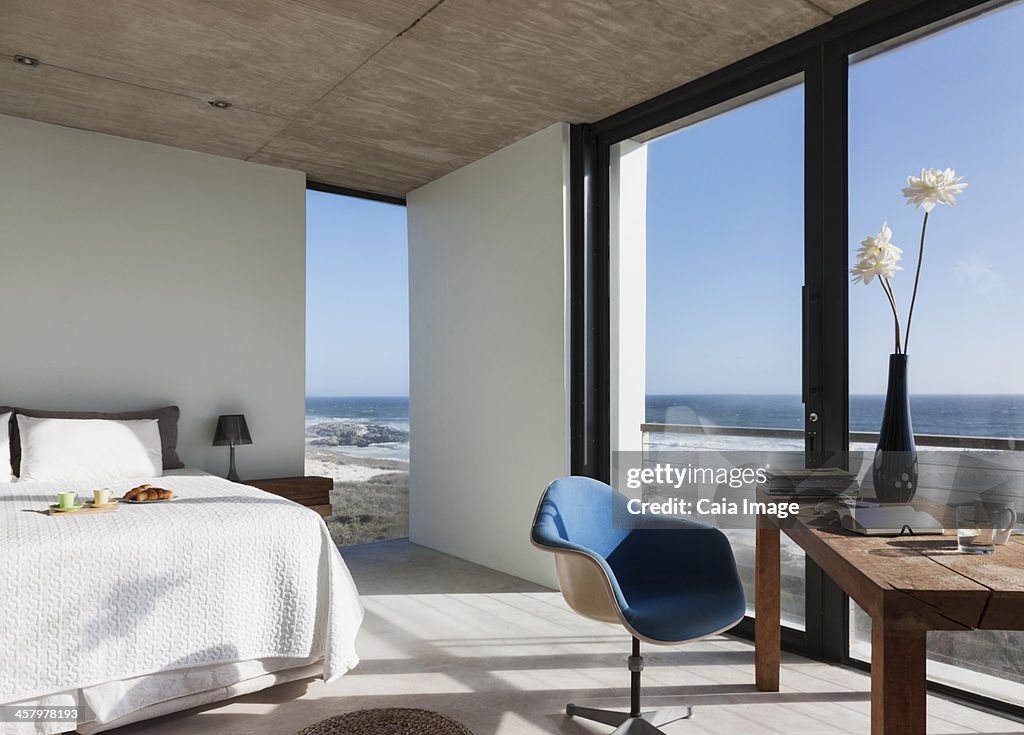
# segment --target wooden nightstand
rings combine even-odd
[[[331,515],[330,493],[333,488],[333,479],[328,477],[313,476],[272,478],[249,480],[243,483],[286,498],[302,505],[312,508],[322,516],[327,517]]]

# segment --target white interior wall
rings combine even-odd
[[[539,497],[550,480],[569,472],[569,442],[567,375],[567,229],[568,127],[559,123],[412,192],[408,195],[410,296],[410,420],[411,424],[410,531],[411,541],[540,583],[555,584],[553,557],[530,546],[529,529]]]
[[[0,273],[5,306],[0,312],[4,364],[0,367],[0,404],[71,410],[129,410],[173,403],[181,407],[179,452],[187,464],[226,474],[228,449],[210,447],[218,413],[245,413],[255,444],[237,449],[242,478],[302,473],[304,446],[305,185],[302,173],[0,115]]]
[[[647,145],[628,140],[613,147],[610,163],[610,297],[611,447],[613,452],[636,452],[643,448],[640,425],[645,422],[646,366],[646,293]]]

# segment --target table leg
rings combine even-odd
[[[872,620],[871,735],[926,735],[926,629],[914,626],[902,626],[893,621]]]
[[[758,690],[774,692],[779,690],[780,655],[781,639],[780,601],[781,574],[780,565],[780,532],[778,528],[762,527],[765,522],[759,518],[756,533],[755,558],[755,679]]]

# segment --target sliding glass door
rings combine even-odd
[[[803,452],[801,386],[801,291],[804,267],[803,226],[803,88],[798,77],[763,96],[698,119],[684,119],[614,147],[612,164],[615,216],[614,269],[615,397],[616,449],[626,450],[640,443],[651,453],[746,450]],[[801,549],[787,539],[783,546],[783,618],[793,628],[804,628],[804,558]],[[722,528],[732,541],[747,596],[750,615],[754,614],[754,528]]]
[[[888,222],[893,242],[903,250],[902,268],[891,280],[904,338],[921,242],[923,210],[905,206],[900,190],[909,175],[919,175],[923,167],[953,168],[968,185],[952,207],[938,204],[929,215],[920,282],[907,348],[913,425],[920,454],[920,493],[943,503],[967,499],[973,491],[1004,495],[1024,512],[1024,457],[1018,442],[1024,435],[1024,349],[1016,323],[1024,305],[1024,211],[1019,202],[1024,190],[1018,174],[1024,167],[1024,91],[1019,78],[1024,65],[1024,5],[1014,4],[966,21],[862,51],[851,58],[849,81],[850,196],[850,242],[856,243]],[[1024,706],[1024,633],[1004,631],[932,632],[928,639],[929,677],[938,682]],[[879,431],[888,356],[893,347],[894,325],[890,307],[876,283],[869,288],[854,286],[850,293],[850,428],[857,433]],[[870,619],[853,604],[850,635],[850,656],[870,661]],[[972,449],[973,437],[996,438],[1001,449]],[[871,449],[870,443],[859,442],[853,449]]]

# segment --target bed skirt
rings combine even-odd
[[[132,723],[226,700],[292,681],[317,677],[323,678],[323,658],[305,660],[272,658],[163,672],[50,695],[42,698],[9,704],[30,707],[53,708],[79,707],[79,723],[74,726],[69,723],[8,724],[0,725],[0,732],[13,735],[57,735],[75,727],[75,732],[85,735],[103,732]]]

